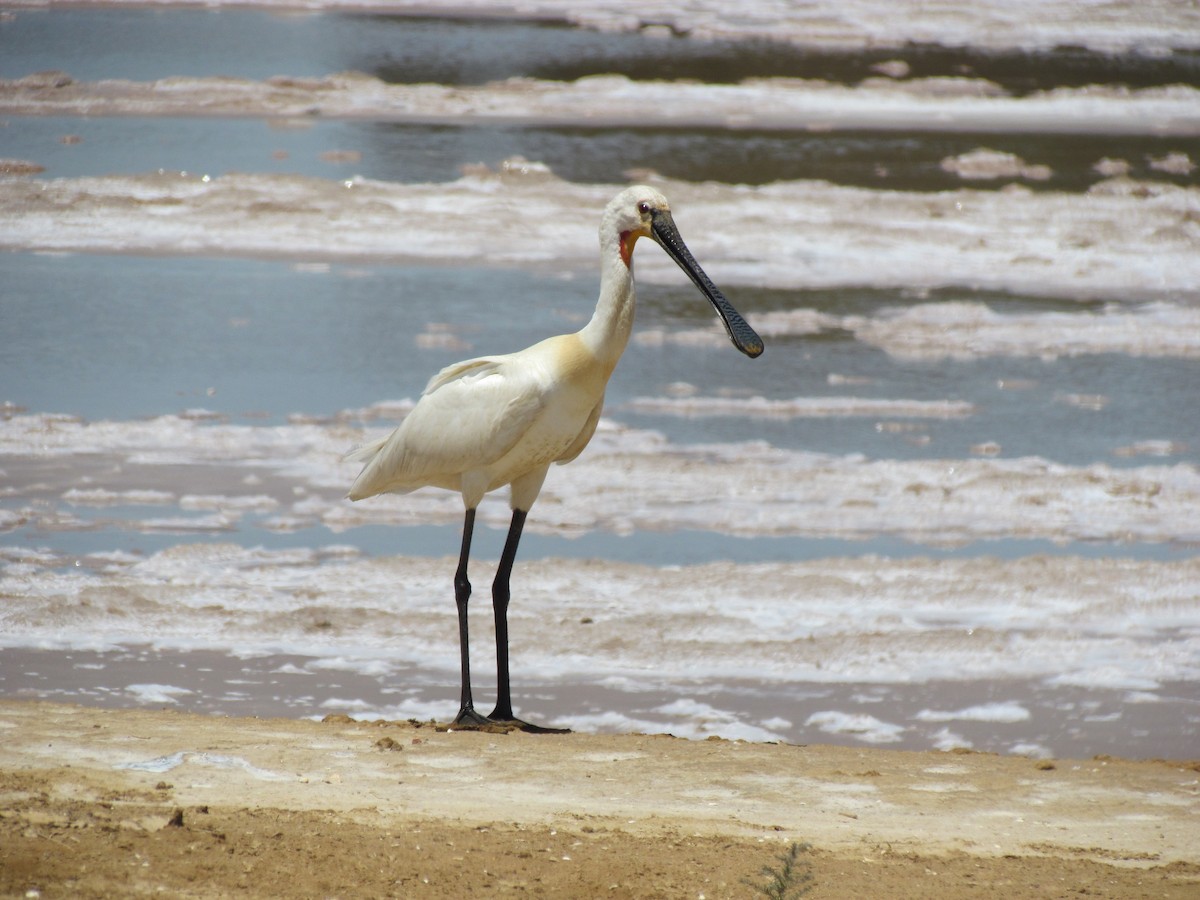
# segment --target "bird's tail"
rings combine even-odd
[[[345,453],[342,457],[342,462],[359,462],[364,463],[369,461],[376,456],[388,439],[385,437],[356,447]]]
[[[364,485],[372,479],[368,474],[371,468],[371,462],[375,460],[389,438],[385,437],[352,449],[343,456],[342,460],[346,462],[356,462],[365,464],[363,470],[359,474],[346,496],[351,500],[359,500],[380,492],[376,490],[371,490]]]

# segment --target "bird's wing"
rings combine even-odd
[[[375,451],[351,489],[350,496],[355,499],[387,491],[412,489],[427,484],[449,486],[465,471],[486,467],[502,457],[514,446],[544,407],[544,393],[537,378],[519,366],[509,365],[507,357],[473,359],[446,368],[433,377],[417,405],[391,435],[377,445],[369,445],[355,454],[362,460]]]
[[[442,369],[430,379],[423,392],[423,396],[431,394],[444,384],[473,373],[484,375],[496,370],[503,364],[503,357],[481,357],[455,363]]]
[[[423,393],[422,397],[433,392],[443,384],[477,369],[486,369],[497,362],[492,358],[477,358],[456,363],[442,369],[430,379]],[[390,435],[354,448],[343,455],[342,460],[346,462],[358,462],[365,463],[371,461],[395,435],[395,431]]]

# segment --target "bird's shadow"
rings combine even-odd
[[[555,734],[560,735],[573,733],[567,728],[555,728],[537,725],[519,720],[510,720],[504,721],[492,720],[478,723],[472,722],[459,722],[439,723],[435,725],[435,731],[442,732],[475,731],[485,733],[506,734],[518,731],[530,734]]]

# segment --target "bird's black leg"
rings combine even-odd
[[[460,710],[453,724],[466,726],[487,724],[488,720],[474,710],[472,696],[469,658],[468,603],[472,589],[468,577],[468,562],[476,510],[468,509],[465,515],[461,550],[458,568],[454,580],[459,629],[461,664],[461,691]]]
[[[509,531],[493,584],[493,595],[497,656],[497,705],[490,718],[506,721],[514,720],[511,701],[508,648],[507,611],[510,598],[510,576],[527,512],[514,509]]]
[[[510,597],[510,577],[527,512],[514,508],[509,531],[493,584],[493,599],[497,652],[497,704],[489,718],[498,722],[511,723],[526,731],[542,733],[565,733],[568,729],[552,729],[524,722],[516,718],[512,710],[509,668],[507,614]]]

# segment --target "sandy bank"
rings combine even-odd
[[[1192,896],[1200,883],[1199,791],[1195,764],[1108,759],[1047,761],[969,753],[916,753],[646,736],[446,733],[412,725],[211,718],[157,711],[114,711],[8,701],[0,705],[0,792],[0,890],[7,895],[93,896],[163,891],[168,896],[266,896],[357,895],[449,896],[533,893],[545,896],[747,896],[759,870],[792,842],[810,842],[814,849],[800,858],[814,877],[813,897],[926,896]]]

